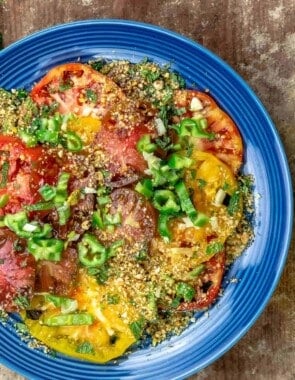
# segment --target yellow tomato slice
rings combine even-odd
[[[197,209],[201,211],[207,212],[217,207],[222,206],[222,204],[217,205],[216,196],[219,190],[222,190],[230,196],[237,190],[238,186],[237,181],[233,172],[227,165],[212,154],[195,150],[192,155],[194,163],[192,170],[189,171],[186,176],[186,182],[188,187],[193,189],[194,193],[193,200]]]
[[[118,291],[115,282],[110,281],[108,285],[99,285],[93,277],[87,275],[86,271],[81,269],[80,272],[78,286],[71,298],[78,300],[78,308],[80,312],[91,314],[95,319],[94,323],[88,326],[84,325],[80,326],[63,326],[51,327],[42,325],[42,320],[49,316],[56,315],[60,313],[59,309],[52,310],[51,308],[44,312],[40,320],[33,320],[26,318],[25,322],[32,336],[59,352],[78,358],[100,363],[103,363],[120,356],[124,354],[126,351],[136,340],[128,325],[139,318],[136,309],[130,303],[124,293]]]
[[[195,150],[192,155],[194,163],[191,168],[187,171],[185,178],[186,185],[193,193],[192,198],[195,208],[208,216],[210,220],[204,227],[195,227],[187,217],[173,220],[170,225],[173,238],[171,242],[167,244],[160,239],[156,239],[153,244],[153,249],[163,255],[163,260],[166,272],[171,274],[175,279],[184,280],[189,280],[189,273],[195,268],[202,263],[209,260],[215,254],[224,249],[224,244],[226,240],[235,230],[240,220],[242,213],[242,200],[239,199],[234,215],[229,213],[227,206],[216,202],[216,198],[219,191],[222,191],[232,197],[238,190],[238,184],[232,169],[223,162],[210,153]]]

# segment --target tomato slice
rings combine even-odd
[[[141,154],[137,150],[136,145],[139,139],[145,134],[149,133],[148,129],[144,126],[131,128],[128,134],[123,131],[105,126],[98,132],[96,140],[98,146],[100,146],[107,156],[106,168],[109,172],[110,176],[107,180],[109,187],[120,187],[132,183],[138,179],[138,174],[142,173],[147,167],[146,162]]]
[[[153,128],[152,117],[138,109],[136,104],[126,96],[120,87],[108,77],[91,68],[89,65],[80,63],[68,63],[56,67],[50,70],[45,77],[32,88],[31,95],[32,99],[40,106],[56,103],[58,106],[57,111],[62,114],[67,114],[72,113],[83,118],[88,117],[96,118],[111,126],[115,127],[119,130],[130,130],[130,126],[138,126],[142,124],[147,124],[152,131]],[[100,126],[95,125],[93,129],[98,130]]]
[[[129,323],[139,318],[138,312],[135,306],[131,304],[129,300],[123,292],[119,292],[116,281],[112,281],[105,285],[99,285],[95,279],[87,274],[86,270],[80,270],[75,292],[70,296],[78,301],[78,310],[89,313],[95,318],[94,324],[90,325],[49,327],[42,324],[42,318],[54,315],[60,314],[60,309],[51,309],[46,305],[42,304],[38,305],[38,300],[33,299],[32,304],[37,303],[36,310],[44,310],[39,320],[28,319],[28,316],[24,316],[24,320],[32,335],[43,342],[48,346],[67,355],[81,359],[99,363],[103,363],[122,355],[136,340],[129,326]],[[115,295],[117,302],[111,304],[107,302],[109,295]],[[82,349],[84,345],[88,350]]]
[[[68,295],[73,289],[74,284],[76,277],[78,269],[78,264],[77,253],[76,249],[72,248],[67,248],[63,253],[62,259],[58,262],[49,261],[43,260],[38,262],[36,270],[36,277],[35,290],[38,292],[50,292],[54,294],[61,295]]]
[[[31,92],[32,99],[39,105],[49,105],[54,102],[58,104],[58,111],[62,114],[72,113],[83,116],[92,116],[101,118],[105,116],[110,109],[120,102],[125,99],[125,96],[120,88],[109,78],[93,69],[88,65],[80,63],[68,63],[53,68],[34,86]]]
[[[0,196],[6,194],[10,197],[6,206],[0,210],[0,215],[8,213],[14,213],[20,210],[25,204],[32,204],[40,200],[40,195],[37,190],[45,183],[53,184],[56,179],[59,169],[55,158],[45,151],[42,147],[28,148],[24,145],[20,139],[15,137],[0,135],[0,155],[2,175],[1,177],[2,187],[0,190]],[[8,173],[5,173],[5,165],[8,166]]]
[[[243,156],[243,145],[241,136],[237,127],[233,121],[225,112],[221,110],[213,99],[207,94],[193,90],[177,90],[174,94],[174,103],[177,108],[184,108],[185,112],[181,115],[181,119],[185,118],[204,117],[207,119],[208,124],[207,131],[214,133],[215,137],[213,140],[205,139],[196,139],[195,141],[196,147],[200,150],[215,154],[220,159],[229,165],[236,174],[241,167]],[[203,108],[199,111],[191,111],[191,103],[193,98],[197,98],[201,103]]]
[[[36,266],[34,256],[25,253],[24,248],[19,244],[17,236],[9,230],[0,229],[0,308],[3,308],[5,311],[10,312],[16,311],[20,309],[21,304],[17,302],[18,298],[21,303],[21,297],[29,299],[32,295],[35,277],[35,268]],[[16,244],[21,251],[15,251]]]
[[[225,268],[225,258],[226,256],[224,250],[214,256],[208,261],[205,264],[206,266],[204,271],[198,279],[198,281],[195,287],[196,294],[194,300],[191,302],[182,302],[179,306],[177,310],[182,311],[191,311],[206,308],[210,306],[216,299],[219,293],[222,280]]]
[[[115,241],[119,239],[125,239],[126,244],[131,245],[138,244],[141,248],[146,246],[151,240],[154,237],[156,228],[156,216],[153,208],[146,199],[136,192],[127,188],[115,189],[111,194],[112,203],[110,209],[110,214],[120,213],[122,219],[121,224],[117,226],[114,232],[110,232],[97,230],[98,237],[103,241]]]

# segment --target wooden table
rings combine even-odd
[[[73,20],[91,18],[118,18],[138,20],[155,24],[174,30],[199,42],[219,55],[247,80],[264,103],[275,123],[285,146],[293,177],[295,177],[295,127],[294,123],[295,79],[295,4],[294,0],[175,0],[117,0],[113,1],[91,0],[0,0],[0,24],[5,46],[30,33],[48,26]],[[294,302],[295,276],[294,239],[293,239],[287,264],[280,283],[265,311],[255,325],[238,344],[220,359],[197,375],[190,378],[196,380],[251,379],[264,380],[290,380],[295,378],[295,313]],[[0,366],[0,380],[22,380],[22,377]]]

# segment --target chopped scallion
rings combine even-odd
[[[73,313],[75,314],[70,314],[51,316],[43,319],[43,324],[47,326],[69,326],[88,325],[92,325],[94,321],[94,320],[93,316],[87,313]]]

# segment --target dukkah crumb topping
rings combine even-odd
[[[253,179],[239,172],[243,161],[243,143],[237,126],[208,94],[186,88],[185,80],[168,65],[161,66],[147,59],[137,63],[125,61],[106,61],[102,59],[85,63],[69,63],[53,68],[29,91],[0,89],[1,166],[0,197],[0,300],[1,320],[10,312],[19,312],[24,322],[15,327],[25,339],[30,335],[35,338],[29,345],[38,348],[41,342],[51,349],[82,359],[103,363],[122,355],[136,342],[150,336],[154,345],[174,334],[180,334],[191,323],[195,322],[194,311],[209,309],[221,293],[221,286],[226,266],[244,250],[253,238],[251,222],[254,212],[252,194]]]

